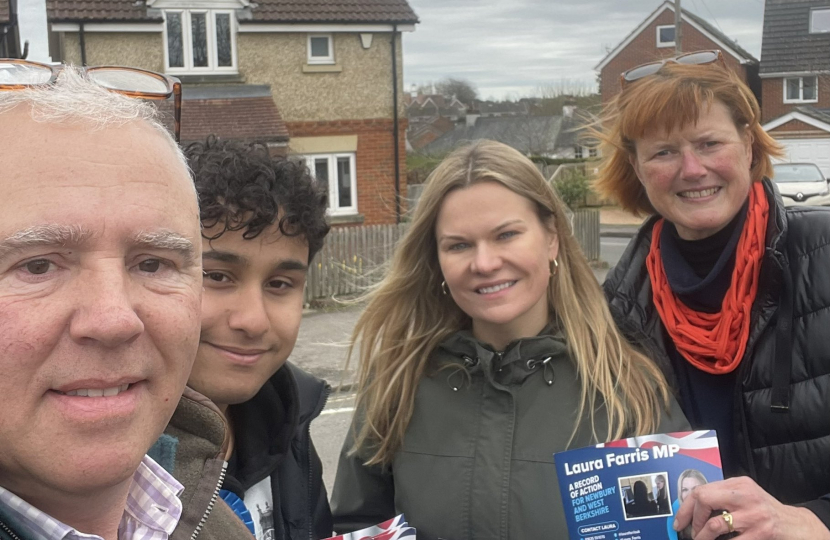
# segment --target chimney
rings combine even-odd
[[[21,43],[28,42],[28,54],[27,59],[31,61],[53,63],[49,53],[49,41],[46,6],[46,0],[27,0],[18,3],[18,26]]]

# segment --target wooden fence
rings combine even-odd
[[[309,303],[314,300],[354,295],[362,292],[382,278],[385,266],[391,259],[395,247],[406,230],[407,223],[395,225],[374,225],[351,227],[333,228],[326,238],[324,246],[315,257],[310,266],[304,302]]]
[[[599,209],[589,208],[582,208],[573,213],[571,217],[572,230],[577,241],[580,245],[585,255],[589,261],[598,261],[600,258],[600,213]]]
[[[351,227],[333,228],[327,237],[324,246],[314,259],[310,267],[304,299],[307,304],[317,300],[351,296],[364,292],[370,286],[380,281],[397,244],[407,229],[408,224],[403,223],[396,225],[375,225]],[[577,240],[580,244],[589,260],[599,260],[599,211],[595,209],[580,209],[573,215],[571,220]]]

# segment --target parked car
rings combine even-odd
[[[812,163],[780,163],[773,165],[774,173],[773,178],[782,196],[785,206],[807,205],[812,206],[821,206],[830,205],[830,187],[827,180],[818,166]]]

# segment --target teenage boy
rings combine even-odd
[[[302,315],[304,286],[310,261],[320,248],[329,229],[326,219],[326,196],[302,164],[282,158],[273,158],[263,144],[242,144],[208,138],[207,142],[190,145],[185,152],[192,170],[199,199],[203,241],[204,286],[199,350],[188,384],[211,399],[228,418],[234,439],[222,496],[249,524],[258,540],[326,538],[332,535],[332,521],[320,461],[309,435],[309,423],[320,414],[329,393],[328,384],[286,362],[296,342]]]

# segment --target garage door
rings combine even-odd
[[[784,146],[787,153],[787,161],[796,162],[809,162],[817,164],[821,169],[826,177],[830,178],[830,138],[824,139],[777,139]]]

